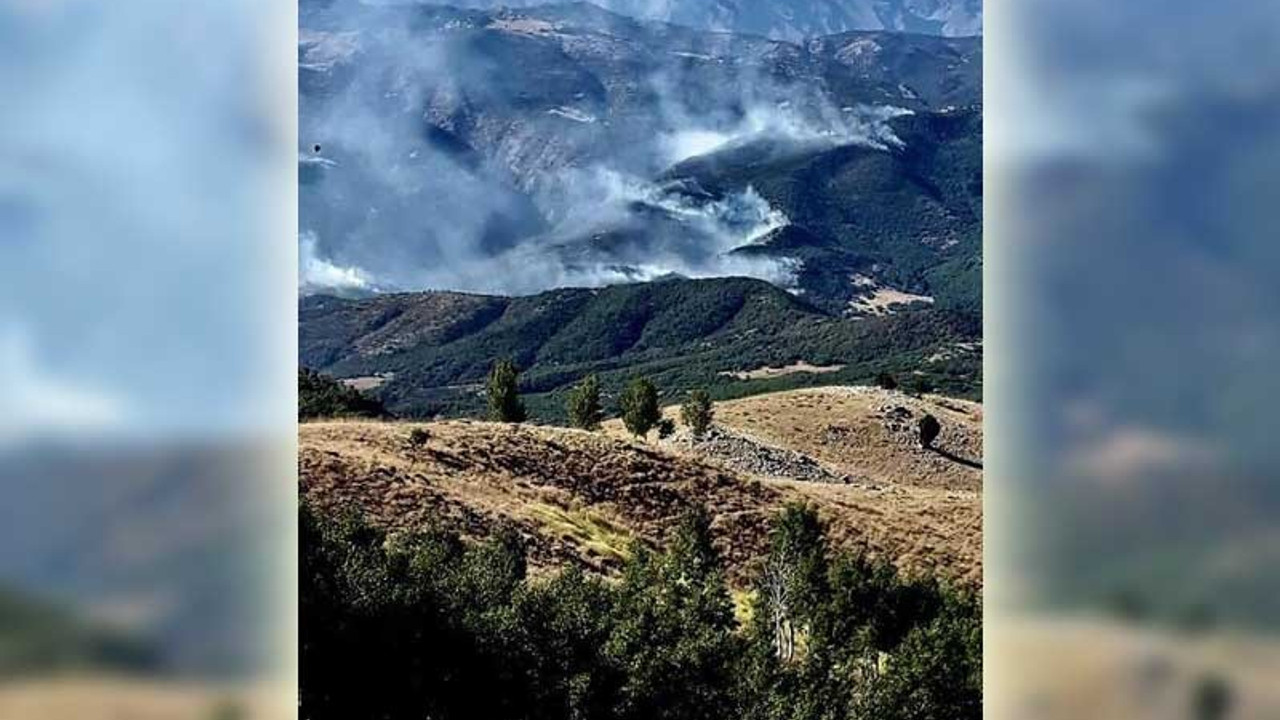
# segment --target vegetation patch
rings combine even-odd
[[[570,541],[587,552],[617,560],[625,560],[630,554],[630,548],[636,539],[618,524],[589,509],[569,509],[546,503],[529,503],[526,509],[543,527],[545,533]]]

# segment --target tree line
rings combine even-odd
[[[928,581],[903,580],[888,564],[829,549],[822,523],[810,506],[788,505],[772,525],[769,553],[756,572],[754,591],[736,609],[705,513],[693,509],[674,530],[660,553],[637,541],[618,580],[598,579],[573,566],[548,576],[530,577],[520,536],[510,529],[478,544],[438,530],[392,537],[352,516],[326,520],[303,505],[300,520],[301,716],[314,718],[559,719],[596,720],[817,720],[859,718],[918,720],[979,718],[981,711],[981,613],[977,598]]]
[[[629,433],[642,439],[656,427],[661,440],[675,433],[675,422],[663,417],[658,389],[647,377],[635,377],[626,387],[618,401],[620,418]],[[494,364],[486,380],[485,391],[490,419],[498,422],[519,423],[527,420],[527,412],[519,396],[519,370],[511,359],[501,359]],[[587,430],[598,430],[605,416],[601,395],[601,386],[595,374],[586,377],[570,391],[566,403],[566,413],[572,427]],[[714,420],[714,407],[709,393],[702,389],[694,389],[688,393],[680,409],[681,420],[695,438],[702,438],[709,432]],[[926,413],[917,423],[918,441],[922,448],[930,450],[941,432],[941,425],[935,416]],[[896,390],[900,386],[892,375],[881,373],[877,378],[877,385],[883,389]],[[918,383],[913,393],[918,396],[933,389]]]
[[[675,433],[675,422],[663,417],[658,388],[648,378],[638,377],[632,379],[619,398],[618,407],[623,424],[632,435],[643,438],[656,428],[661,439]],[[519,396],[519,371],[512,360],[502,359],[494,364],[486,380],[485,393],[490,420],[519,424],[527,419],[527,412]],[[591,431],[598,430],[605,416],[600,383],[595,374],[586,377],[570,391],[566,403],[566,413],[572,427]],[[709,394],[705,390],[697,389],[690,392],[680,411],[681,419],[695,437],[701,438],[710,430],[714,417],[713,405]]]

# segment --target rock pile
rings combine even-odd
[[[667,442],[683,449],[691,450],[714,459],[740,473],[773,478],[783,478],[808,482],[845,484],[852,481],[848,476],[831,472],[813,458],[802,453],[770,446],[747,436],[718,426],[713,426],[702,439],[697,439],[684,430]]]

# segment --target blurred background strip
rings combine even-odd
[[[0,111],[0,576],[0,718],[199,718],[280,717],[295,714],[295,537],[296,171],[295,6],[290,2],[249,0],[135,1],[50,0],[0,3],[0,80],[6,98]]]
[[[987,4],[987,186],[986,267],[988,432],[986,688],[989,714],[1004,718],[1259,718],[1280,716],[1280,602],[1280,449],[1270,436],[1278,383],[1274,362],[1280,350],[1280,253],[1275,216],[1280,142],[1280,5],[1263,0],[1230,3],[995,0]]]

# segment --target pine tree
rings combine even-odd
[[[489,374],[486,385],[486,393],[490,418],[496,421],[512,423],[523,422],[526,418],[526,411],[518,393],[518,370],[512,360],[504,359],[496,362]]]
[[[570,392],[566,409],[572,427],[588,430],[598,430],[603,417],[603,410],[601,405],[599,381],[595,375],[589,375],[576,387]]]
[[[706,391],[699,389],[691,392],[681,409],[681,417],[683,422],[691,431],[695,438],[702,438],[710,428],[714,418],[714,412],[711,398]]]
[[[661,410],[659,406],[657,389],[647,378],[636,378],[628,386],[620,399],[623,422],[628,431],[638,437],[644,437],[661,420]]]

